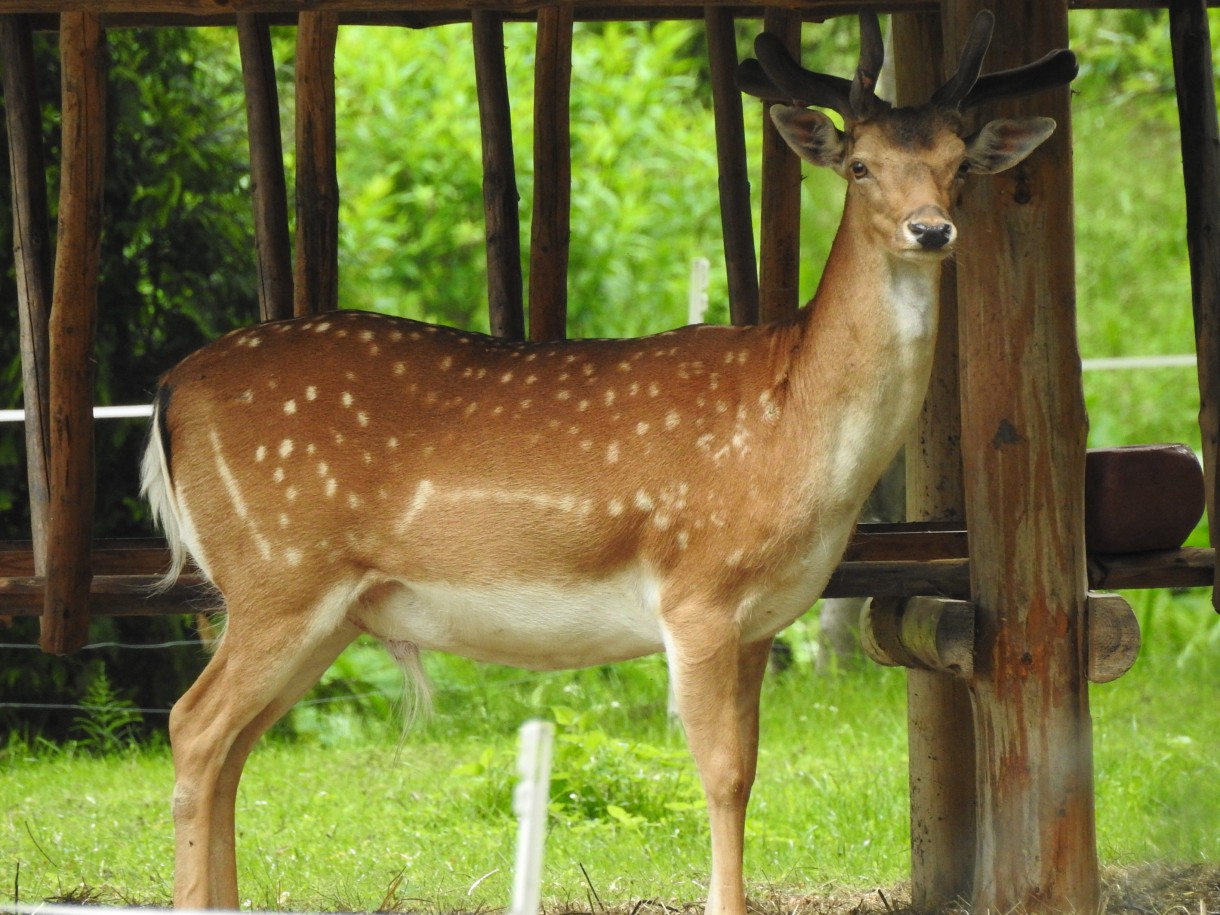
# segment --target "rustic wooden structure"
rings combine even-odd
[[[893,29],[899,100],[922,99],[948,69],[936,48],[957,49],[981,0],[791,0],[705,5],[706,0],[579,0],[561,5],[519,0],[0,0],[0,59],[10,141],[33,522],[32,543],[0,545],[0,614],[41,615],[45,651],[68,653],[83,644],[90,615],[181,612],[192,591],[189,576],[153,599],[140,592],[167,563],[160,542],[92,542],[89,512],[92,488],[90,351],[101,212],[104,29],[107,25],[236,22],[247,95],[263,319],[336,306],[338,191],[334,168],[334,54],[336,29],[347,20],[412,25],[472,19],[484,148],[490,307],[494,332],[520,339],[526,328],[502,25],[506,18],[537,19],[536,194],[530,249],[529,333],[534,340],[564,335],[569,173],[567,103],[574,19],[703,17],[709,37],[732,315],[737,324],[783,316],[796,307],[798,162],[773,136],[764,143],[761,252],[753,249],[741,100],[735,85],[734,17],[755,17],[795,48],[803,22],[868,5],[896,13]],[[1061,91],[994,106],[996,111],[1047,114],[1061,124],[1052,144],[1011,175],[973,188],[963,203],[961,222],[972,255],[944,280],[941,351],[921,425],[908,450],[908,523],[861,527],[827,594],[884,596],[867,622],[875,656],[909,668],[914,902],[925,908],[963,897],[980,910],[1096,910],[1099,905],[1087,683],[1111,678],[1128,668],[1138,644],[1126,605],[1096,589],[1212,584],[1214,551],[1173,549],[1127,555],[1087,555],[1084,535],[1085,431],[1074,317],[1069,95]],[[1220,442],[1220,163],[1205,0],[1169,0],[1187,182],[1208,514],[1215,533]],[[31,86],[31,29],[58,26],[63,60],[63,156],[56,257],[52,271],[37,98]],[[1014,66],[1067,43],[1068,0],[988,2],[1000,23],[987,68]],[[292,257],[268,23],[297,22],[297,246]]]

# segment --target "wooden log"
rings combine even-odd
[[[294,277],[294,314],[305,315],[335,309],[338,305],[338,221],[339,191],[336,168],[334,59],[339,16],[333,12],[302,12],[299,17],[296,66],[296,257]]]
[[[948,559],[920,562],[891,562],[857,561],[842,563],[837,567],[823,593],[823,597],[901,597],[918,594],[960,598],[968,597],[970,588],[970,561],[965,559]]]
[[[1089,587],[1093,589],[1170,588],[1208,587],[1214,582],[1215,554],[1214,549],[1182,548],[1183,549],[1119,555],[1091,554],[1088,560]]]
[[[259,290],[260,318],[264,321],[288,318],[293,315],[293,278],[278,94],[268,19],[264,14],[238,13],[237,29],[245,93]]]
[[[860,632],[865,651],[872,660],[886,666],[900,666],[964,678],[972,676],[974,660],[975,608],[967,601],[918,596],[909,598],[873,598],[862,613]]]
[[[91,557],[91,568],[95,575],[153,575],[168,569],[170,564],[170,555],[165,541],[159,538],[123,538],[94,541]],[[29,541],[0,541],[0,579],[37,577]]]
[[[933,671],[968,680],[973,675],[977,609],[969,602],[930,597],[916,596],[909,598],[873,598],[865,608],[860,625],[862,643],[868,656],[878,664]],[[1087,675],[1091,683],[1109,683],[1128,671],[1138,657],[1140,642],[1138,622],[1127,600],[1116,594],[1091,594],[1086,602],[1089,635]]]
[[[1180,128],[1187,217],[1187,244],[1190,263],[1200,399],[1199,417],[1206,481],[1205,491],[1212,547],[1220,540],[1217,492],[1220,482],[1217,464],[1220,459],[1220,130],[1218,126],[1207,5],[1205,0],[1169,0],[1170,30]],[[1213,604],[1220,612],[1220,589],[1213,589]]]
[[[36,85],[31,24],[27,16],[0,16],[0,62],[9,146],[13,235],[24,406],[28,486],[35,565],[39,574],[45,572],[49,501],[49,313],[52,294],[51,249],[40,106]]]
[[[94,496],[93,435],[93,352],[102,213],[105,138],[104,37],[98,20],[93,15],[72,13],[62,16],[60,48],[62,63],[62,155],[57,243],[50,323],[50,489],[45,594],[40,643],[45,652],[68,654],[86,644],[89,626],[90,558]]]
[[[567,277],[570,237],[570,100],[573,6],[569,3],[539,9],[535,73],[534,198],[531,233],[529,300],[529,338],[535,341],[558,340],[566,338],[567,296]]]
[[[481,124],[485,229],[487,251],[488,301],[491,334],[501,338],[520,341],[525,338],[525,325],[520,243],[519,196],[516,182],[509,96],[505,63],[503,17],[495,12],[475,10],[472,15],[475,73]]]
[[[1118,594],[1089,593],[1087,600],[1089,649],[1087,675],[1091,683],[1111,682],[1126,673],[1134,664],[1139,654],[1141,639],[1138,621],[1129,603]]]
[[[841,564],[826,591],[828,597],[862,597],[872,595],[900,597],[914,593],[944,593],[963,596],[969,589],[969,561],[959,559],[916,563],[858,562]],[[24,615],[35,616],[41,614],[44,577],[9,575],[0,578],[0,615]],[[108,571],[123,572],[118,576],[141,580],[143,587],[151,588],[160,582],[160,575],[154,572],[165,567],[160,563],[146,565],[144,574],[135,573],[141,566],[122,557],[113,556],[105,559],[102,567]],[[169,601],[149,605],[151,613],[178,612],[192,612],[190,605],[175,609]],[[138,611],[133,609],[125,615],[138,615]],[[182,581],[195,580],[187,575]],[[98,575],[98,579],[116,577]]]
[[[731,322],[738,326],[756,324],[759,319],[759,288],[746,153],[742,99],[735,77],[738,64],[734,19],[730,11],[717,7],[707,7],[705,14],[714,114],[719,177],[718,181]]]
[[[911,669],[907,676],[908,744],[911,831],[912,905],[921,910],[935,910],[972,895],[976,825],[975,746],[969,685],[939,669]],[[956,275],[951,261],[943,268],[937,343],[926,401],[906,447],[907,518],[933,519],[962,526],[966,515],[961,460],[961,427],[957,321]],[[912,106],[928,101],[955,62],[946,60],[939,13],[894,15],[891,38],[897,104]],[[968,555],[968,540],[961,534],[961,555]]]
[[[232,24],[234,12],[275,14],[277,22],[295,22],[295,17],[305,11],[334,12],[343,14],[345,24],[386,24],[417,28],[466,21],[472,8],[498,11],[515,20],[531,20],[555,0],[411,0],[409,7],[388,9],[385,0],[60,0],[52,5],[45,0],[0,0],[0,13],[22,13],[43,14],[58,10],[96,13],[125,26],[150,25]],[[736,0],[713,3],[732,10],[736,16],[760,16],[764,9],[777,6],[798,11],[807,18],[819,20],[833,16],[852,15],[863,6],[880,12],[905,11],[935,11],[936,0],[780,0]],[[672,0],[659,4],[644,0],[617,0],[613,3],[582,1],[573,8],[582,21],[655,21],[684,18],[700,19],[709,0]],[[1140,8],[1164,6],[1164,0],[1076,0],[1075,5],[1087,8],[1131,7]]]
[[[183,575],[174,586],[164,590],[158,589],[160,577],[148,575],[96,575],[92,579],[91,600],[94,616],[145,616],[195,613],[222,609],[222,600],[200,575]],[[41,614],[46,582],[44,577],[0,579],[0,608],[6,615],[32,617]]]
[[[862,525],[849,548],[828,596],[872,596],[883,593],[907,598],[930,588],[945,594],[969,592],[969,574],[964,552],[957,549],[958,537],[949,538],[937,531],[902,530],[909,525],[875,525]],[[1182,588],[1207,586],[1211,581],[1216,553],[1211,549],[1187,548],[1179,550],[1114,556],[1094,555],[1089,557],[1090,589]],[[95,575],[157,575],[169,567],[169,553],[164,541],[158,538],[101,539],[93,543],[91,565]],[[30,541],[0,541],[0,579],[36,577],[37,573]],[[881,532],[890,527],[899,529],[892,533]]]
[[[980,911],[1097,911],[1100,896],[1095,834],[1091,731],[1086,678],[1085,571],[1083,505],[1086,424],[1075,331],[1070,98],[1066,88],[985,107],[975,119],[1034,114],[1057,120],[1056,134],[1016,169],[965,185],[958,219],[964,255],[957,260],[961,346],[964,479],[971,540],[972,599],[979,612],[973,695],[979,781],[977,850],[972,909]],[[989,70],[1017,66],[1068,43],[1066,1],[989,3],[998,23],[986,62]],[[944,7],[945,46],[960,48],[981,2],[960,0]]]
[[[764,323],[783,319],[795,313],[799,306],[800,202],[801,162],[787,145],[771,122],[768,103],[762,103],[763,152],[760,254],[759,320]],[[779,37],[796,59],[800,58],[801,17],[791,11],[769,6],[764,15],[764,29]]]

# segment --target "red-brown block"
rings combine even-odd
[[[1089,552],[1128,553],[1179,548],[1198,522],[1204,510],[1204,477],[1199,461],[1190,449],[1181,444],[1158,444],[1089,450],[1086,460],[1085,493],[1086,541]]]

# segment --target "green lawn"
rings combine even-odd
[[[257,908],[464,911],[508,904],[516,826],[510,810],[517,723],[538,712],[559,720],[544,891],[550,903],[619,903],[656,898],[676,905],[704,897],[706,825],[693,769],[680,738],[666,724],[663,668],[656,659],[580,673],[535,675],[438,658],[430,665],[438,686],[436,717],[401,739],[393,718],[300,715],[295,738],[282,734],[260,746],[248,766],[238,808],[243,903]],[[908,875],[904,673],[874,668],[820,677],[803,662],[766,685],[760,774],[749,822],[747,866],[754,895],[892,885]],[[1137,595],[1145,630],[1156,637],[1133,671],[1115,683],[1093,687],[1099,852],[1107,864],[1220,862],[1220,761],[1214,751],[1220,708],[1205,672],[1220,663],[1220,626],[1200,593]],[[17,746],[0,755],[0,898],[66,897],[147,904],[167,902],[171,884],[170,760],[164,747],[103,756]]]

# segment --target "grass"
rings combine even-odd
[[[439,689],[436,717],[402,738],[391,715],[340,722],[357,714],[331,711],[342,740],[334,741],[308,714],[257,750],[247,769],[237,810],[243,905],[273,909],[473,911],[505,906],[510,894],[515,825],[511,812],[516,724],[538,712],[559,720],[543,897],[554,907],[624,904],[646,898],[678,906],[704,897],[707,831],[693,766],[665,716],[664,670],[655,658],[603,670],[543,675],[486,667],[474,678],[465,662],[435,657],[429,661]],[[871,668],[828,676],[815,674],[799,649],[800,664],[766,684],[760,771],[748,828],[747,868],[754,897],[890,887],[906,877],[908,865],[904,676],[900,671]],[[1201,592],[1133,594],[1151,646],[1128,676],[1093,690],[1099,850],[1104,863],[1123,866],[1161,860],[1185,865],[1220,861],[1220,793],[1207,789],[1220,781],[1213,736],[1220,728],[1220,705],[1209,700],[1196,673],[1220,662],[1220,631]],[[173,834],[167,805],[173,776],[164,746],[95,756],[79,748],[54,750],[13,745],[0,756],[0,882],[8,899],[66,898],[147,904],[169,901]]]

